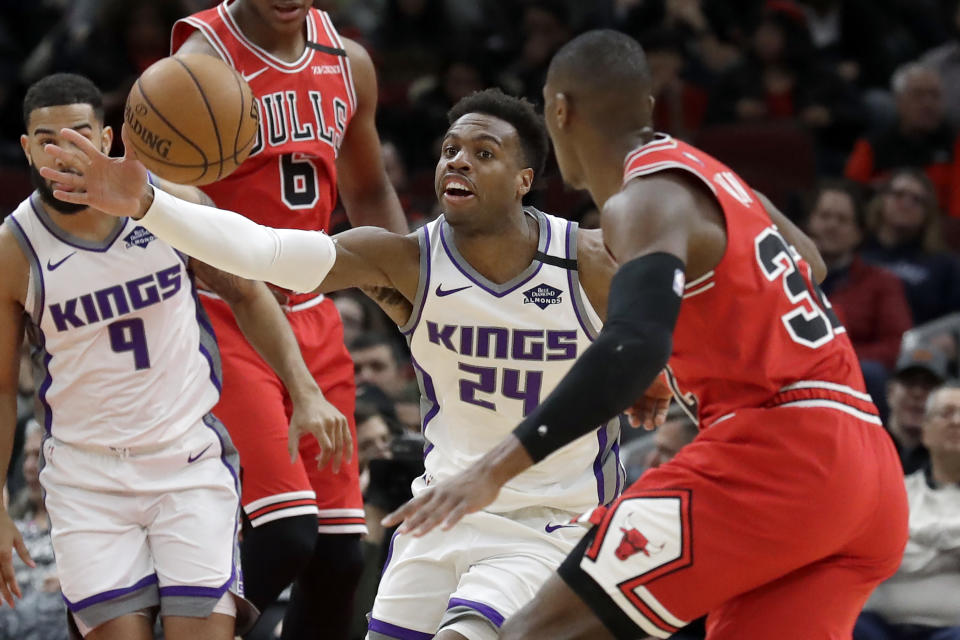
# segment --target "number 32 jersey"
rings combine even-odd
[[[677,288],[683,287],[683,303],[673,337],[673,350],[666,377],[680,403],[702,429],[733,415],[738,409],[779,406],[828,407],[880,424],[876,410],[865,390],[858,362],[845,330],[812,277],[811,269],[776,228],[756,194],[726,166],[693,146],[662,134],[627,155],[624,168],[624,184],[637,177],[670,170],[691,173],[716,197],[725,217],[727,244],[723,258],[715,269],[690,282],[677,281]]]
[[[216,340],[194,294],[191,275],[181,254],[130,219],[122,219],[104,243],[93,243],[70,235],[53,223],[33,194],[3,223],[12,231],[30,265],[29,283],[26,295],[27,332],[32,348],[40,421],[47,433],[70,444],[119,448],[156,447],[175,442],[202,419],[218,401],[220,368]]]
[[[410,320],[401,329],[408,339],[421,392],[422,427],[427,443],[425,453],[425,483],[429,485],[461,472],[490,450],[547,396],[596,336],[601,324],[581,287],[576,269],[577,224],[528,208],[539,224],[539,254],[527,269],[507,283],[495,284],[474,270],[457,250],[451,229],[442,216],[419,231],[421,262],[419,287]],[[624,480],[619,458],[619,419],[598,427],[508,482],[488,511],[501,513],[529,507],[544,507],[579,513],[610,501],[619,494]]]
[[[178,21],[172,31],[171,50],[174,54],[194,31],[199,31],[220,57],[241,74],[251,87],[259,108],[260,128],[254,147],[246,161],[230,176],[202,188],[219,207],[240,213],[265,226],[313,230],[328,230],[330,215],[337,201],[336,157],[357,104],[349,60],[344,52],[342,41],[326,12],[311,9],[306,18],[306,47],[301,57],[292,63],[280,60],[250,41],[240,30],[227,9],[233,0],[227,0],[214,7]]]

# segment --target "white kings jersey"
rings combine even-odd
[[[213,332],[194,294],[192,277],[181,254],[130,219],[118,219],[116,230],[101,244],[74,237],[53,224],[34,193],[3,223],[13,232],[30,264],[29,286],[26,294],[27,334],[32,343],[41,423],[49,434],[69,444],[118,448],[157,448],[177,440],[213,408],[219,397],[220,360]]]
[[[425,479],[414,482],[415,491],[463,471],[508,435],[552,390],[596,336],[601,325],[580,284],[576,268],[577,224],[527,208],[539,223],[538,255],[528,268],[509,282],[497,285],[475,271],[457,251],[451,229],[442,216],[417,232],[420,240],[420,279],[412,316],[400,330],[407,336],[421,392],[422,427],[425,438]],[[625,478],[619,460],[619,419],[614,419],[560,450],[508,482],[488,511],[501,513],[534,506],[580,512],[611,501],[619,494]]]

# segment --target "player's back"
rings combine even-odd
[[[175,441],[212,409],[219,395],[219,365],[216,341],[193,292],[192,279],[184,257],[131,219],[118,220],[116,230],[101,243],[91,243],[68,234],[50,219],[34,195],[23,202],[5,223],[18,241],[31,266],[26,301],[28,339],[32,342],[41,424],[58,440],[79,445],[121,448],[158,447]]]
[[[253,91],[260,113],[260,127],[257,139],[248,159],[230,176],[203,188],[219,207],[239,212],[262,224],[278,228],[328,229],[330,216],[337,199],[336,158],[348,126],[357,106],[350,64],[339,35],[325,12],[311,8],[306,18],[307,45],[302,56],[294,62],[283,61],[251,42],[242,32],[228,10],[229,0],[215,7],[180,20],[173,27],[171,50],[174,54],[195,31],[199,31],[214,50],[244,77]]]
[[[779,405],[832,407],[878,424],[877,412],[865,390],[859,364],[845,331],[818,286],[813,281],[810,267],[777,230],[756,194],[732,170],[700,150],[668,136],[660,135],[625,158],[624,182],[661,171],[683,171],[696,177],[715,197],[725,217],[727,243],[724,256],[714,270],[685,284],[681,309],[673,339],[673,350],[667,374],[677,399],[703,428],[732,415],[737,409]]]
[[[575,265],[577,241],[576,224],[528,208],[528,214],[536,217],[540,228],[539,251],[544,255],[507,283],[495,284],[482,276],[458,253],[451,228],[441,217],[420,230],[421,270],[417,298],[410,321],[402,329],[408,338],[422,395],[423,432],[427,443],[425,462],[427,483],[438,482],[465,469],[504,438],[550,392],[597,335],[600,323],[581,286]],[[579,512],[608,502],[620,493],[624,478],[619,459],[619,421],[615,419],[559,451],[507,483],[488,511],[501,512],[536,506]]]

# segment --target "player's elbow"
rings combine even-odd
[[[632,387],[625,393],[632,400],[643,394],[649,381],[637,376],[636,372],[642,362],[643,369],[661,370],[668,362],[672,348],[672,335],[670,329],[658,323],[625,321],[606,325],[597,341],[603,348],[608,365],[614,378],[620,379]]]

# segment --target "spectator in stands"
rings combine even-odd
[[[932,390],[943,383],[947,376],[947,365],[945,356],[938,351],[922,348],[918,348],[903,354],[898,362],[895,373],[888,384],[887,400],[890,410],[886,426],[897,447],[905,473],[910,474],[918,470],[927,462],[929,455],[923,443],[923,423],[928,397]]]
[[[890,127],[857,140],[847,161],[844,173],[846,177],[862,184],[875,186],[887,179],[892,172],[902,167],[912,167],[924,170],[935,188],[935,194],[942,210],[960,218],[960,183],[957,179],[960,163],[958,159],[958,139],[945,119],[942,82],[936,71],[917,63],[909,63],[899,68],[892,77],[891,86],[896,102],[897,119]]]
[[[910,509],[909,538],[901,565],[896,574],[878,587],[868,602],[854,632],[855,640],[955,640],[960,637],[960,384],[950,383],[931,392],[927,402],[922,431],[922,439],[930,453],[929,464],[905,478]]]
[[[506,88],[513,94],[524,97],[534,104],[541,105],[543,101],[542,90],[545,83],[547,67],[554,54],[573,34],[569,8],[565,3],[557,0],[528,0],[522,4],[522,13],[521,17],[522,31],[521,47],[518,59],[507,68],[501,80]]]
[[[951,17],[951,37],[949,41],[925,53],[920,60],[922,64],[934,70],[939,74],[942,84],[946,118],[954,131],[960,131],[960,2],[954,0],[954,6]]]
[[[662,29],[645,34],[642,41],[652,78],[651,95],[655,98],[653,119],[655,130],[665,132],[682,139],[691,140],[693,135],[701,126],[707,108],[708,94],[705,89],[687,80],[684,76],[685,61],[683,35],[678,31]]]
[[[350,346],[350,352],[355,364],[355,376],[357,385],[368,384],[375,385],[391,397],[395,399],[401,395],[409,382],[405,377],[395,341],[385,335],[377,333],[366,333],[358,337]]]
[[[22,535],[26,546],[37,567],[31,569],[14,554],[13,563],[17,581],[23,593],[15,608],[0,607],[0,638],[24,640],[58,640],[67,638],[66,609],[60,591],[50,533],[50,526],[39,480],[39,460],[43,437],[43,429],[36,421],[30,420],[27,425],[22,464],[25,487],[12,497],[9,512]]]
[[[711,94],[707,117],[711,123],[775,121],[800,123],[814,134],[821,157],[820,164],[839,173],[844,158],[861,130],[863,115],[862,105],[856,92],[816,58],[805,25],[798,16],[782,11],[768,11],[753,33],[751,45],[743,61],[721,76]]]
[[[919,325],[960,309],[960,261],[953,255],[942,250],[941,221],[933,186],[925,174],[919,169],[899,169],[894,172],[868,207],[867,218],[868,234],[860,253],[867,262],[886,268],[896,274],[904,284],[915,325]]]
[[[372,459],[388,459],[392,457],[390,448],[393,436],[386,419],[372,404],[359,403],[355,411],[355,416],[357,428],[357,441],[356,445],[360,474],[360,482],[361,490],[365,493],[369,483],[369,464]]]
[[[628,438],[629,442],[622,446],[621,455],[627,476],[627,484],[631,483],[637,479],[648,469],[655,468],[671,460],[681,449],[695,438],[698,432],[697,426],[676,403],[675,404],[670,407],[666,421],[652,433],[648,433],[637,437]]]
[[[815,193],[806,223],[806,230],[817,246],[828,268],[828,273],[821,286],[846,329],[861,363],[868,390],[876,400],[882,401],[888,374],[895,365],[903,332],[912,326],[911,314],[901,282],[894,274],[864,262],[857,251],[863,239],[865,216],[856,184],[834,180],[822,182]]]
[[[339,292],[332,296],[335,305],[342,320],[344,333],[344,344],[349,347],[359,336],[369,329],[367,315],[368,311],[366,307],[360,300],[360,292]]]

